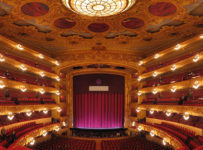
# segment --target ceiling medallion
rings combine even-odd
[[[108,16],[114,15],[125,11],[131,7],[136,1],[137,0],[62,0],[64,5],[68,8],[76,13],[89,16],[95,16],[99,17]]]

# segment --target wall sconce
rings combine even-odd
[[[171,114],[171,110],[169,110],[166,112],[166,116],[169,116],[167,117],[171,116],[172,112]]]
[[[136,110],[137,114],[138,113],[140,112],[140,108],[138,107]]]
[[[154,109],[151,109],[150,112],[150,114],[154,114]]]
[[[156,59],[159,58],[160,55],[158,53],[154,55],[155,60]]]
[[[57,126],[55,128],[56,133],[57,132],[61,129]]]
[[[7,117],[8,117],[9,120],[13,120],[14,116],[12,112],[9,112]]]
[[[176,70],[177,66],[175,64],[171,66],[171,70],[174,71]]]
[[[64,121],[63,120],[62,124],[65,128],[66,125],[66,122]]]
[[[137,94],[139,96],[142,94],[139,90]]]
[[[39,73],[41,77],[44,77],[45,75],[43,71],[42,71]]]
[[[200,81],[195,81],[193,85],[193,88],[198,89],[200,85],[199,82]]]
[[[41,60],[42,59],[45,57],[41,54],[38,54],[38,56]]]
[[[197,62],[200,58],[200,55],[198,54],[194,56],[193,61],[193,62]]]
[[[56,95],[60,95],[60,93],[57,89],[56,94]]]
[[[154,137],[155,133],[154,130],[151,130],[150,132],[150,136]]]
[[[141,66],[143,63],[143,61],[139,61],[138,65]]]
[[[185,114],[183,116],[184,119],[187,120],[191,117],[190,116],[188,112],[185,112]]]
[[[165,137],[162,141],[163,145],[166,145],[167,143],[167,141]]]
[[[176,88],[177,90],[176,86],[174,86],[171,88],[171,92],[176,92]]]
[[[44,131],[43,129],[42,134],[44,137],[47,135],[47,131],[45,130]]]
[[[40,89],[40,91],[38,91],[42,94],[46,93],[45,92],[45,90],[44,89]]]
[[[0,62],[4,62],[5,60],[4,56],[1,54],[0,55]]]
[[[61,112],[62,110],[59,106],[57,109],[57,112]]]
[[[156,77],[158,74],[156,71],[153,73],[153,77]]]
[[[137,79],[139,81],[143,80],[142,79],[140,75]]]
[[[181,47],[181,45],[179,44],[177,44],[174,49],[177,50],[179,50]]]
[[[203,35],[200,35],[200,38],[203,39]]]
[[[0,80],[0,89],[3,89],[5,86],[4,82]]]
[[[142,126],[138,126],[138,131],[142,131]]]
[[[32,114],[33,113],[29,110],[27,110],[26,114],[29,118]]]
[[[60,81],[60,79],[58,75],[56,78],[57,81]]]
[[[28,69],[22,64],[21,63],[20,68],[22,71],[26,71]]]
[[[17,44],[17,48],[22,51],[24,49],[22,45],[21,44]]]
[[[157,94],[158,91],[155,87],[155,90],[154,88],[152,92],[154,95]]]
[[[60,65],[58,61],[55,61],[55,63],[58,67]]]
[[[30,145],[34,145],[35,144],[35,140],[32,136],[32,138],[30,138]]]
[[[43,113],[46,114],[48,113],[48,110],[45,108],[44,107]]]
[[[21,87],[20,85],[20,89],[22,92],[26,92],[27,90],[27,88],[26,87],[22,85]]]

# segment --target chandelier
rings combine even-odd
[[[62,0],[64,5],[68,8],[76,13],[89,16],[98,16],[98,17],[114,15],[125,11],[131,7],[136,1],[137,0]]]

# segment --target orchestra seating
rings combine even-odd
[[[58,138],[54,138],[50,140],[34,146],[33,149],[34,150],[96,150],[96,142],[93,140],[81,140],[68,138],[62,137],[56,137]]]
[[[132,138],[117,140],[110,140],[102,141],[102,150],[172,150],[172,148],[162,146],[155,143],[151,141],[146,140],[145,138],[137,137],[132,137]]]

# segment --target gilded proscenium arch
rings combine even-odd
[[[109,70],[102,69],[98,70],[92,69],[81,69],[83,70],[78,70],[72,71],[66,75],[66,82],[67,88],[69,91],[67,93],[67,97],[69,101],[67,104],[69,109],[68,110],[69,115],[68,116],[69,123],[69,127],[72,127],[73,115],[73,81],[73,77],[78,75],[87,74],[99,74],[103,73],[108,74],[113,74],[120,75],[125,77],[125,127],[128,127],[129,123],[129,118],[128,120],[129,114],[128,108],[129,106],[130,99],[131,95],[130,97],[129,93],[131,77],[131,74],[127,73],[126,72],[122,70],[108,69]]]

